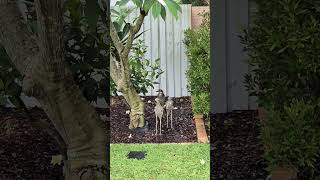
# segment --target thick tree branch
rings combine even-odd
[[[120,66],[120,61],[119,63],[113,55],[110,55],[110,74],[112,79],[116,82],[120,81],[122,72]]]
[[[10,0],[0,0],[0,41],[3,46],[5,46],[6,51],[14,65],[23,76],[27,75],[27,76],[31,74],[31,69],[39,69],[35,67],[40,61],[39,54],[39,47],[36,40],[35,36],[31,34],[28,30],[26,25],[22,22],[22,18],[17,5],[16,1]],[[19,57],[23,57],[23,61],[21,58]]]
[[[115,28],[113,23],[112,22],[111,20],[110,22],[110,35],[114,45],[116,48],[119,54],[120,55],[124,49],[124,47],[118,35],[116,28]]]
[[[127,41],[126,40],[126,45],[124,50],[121,54],[121,57],[128,57],[129,54],[134,40],[135,38],[135,36],[139,31],[140,30],[145,18],[147,15],[147,14],[144,10],[140,10],[140,14],[135,24],[136,25],[131,26],[130,29]]]

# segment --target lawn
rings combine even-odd
[[[193,179],[202,180],[206,180],[210,179],[210,144],[111,144],[111,149],[110,153],[111,161],[110,168],[111,166],[111,180],[183,180]],[[145,159],[140,160],[134,159],[128,159],[127,154],[131,151],[147,151]]]

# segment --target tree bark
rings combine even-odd
[[[64,57],[63,26],[62,18],[63,10],[63,1],[57,0],[45,1],[47,0],[35,0],[37,14],[38,28],[38,37],[32,36],[25,25],[21,20],[20,14],[15,0],[0,0],[0,42],[4,47],[11,60],[15,66],[24,77],[23,88],[27,95],[32,95],[38,99],[48,116],[63,139],[67,146],[67,159],[65,162],[65,179],[71,180],[82,179],[107,179],[107,175],[98,169],[106,166],[107,157],[106,150],[108,137],[103,124],[95,110],[84,97],[79,88],[74,81],[70,70],[67,66]]]
[[[144,111],[145,104],[144,104],[136,90],[132,84],[131,79],[131,71],[129,65],[129,55],[135,36],[139,31],[143,23],[145,16],[148,14],[142,10],[141,10],[140,14],[135,24],[131,25],[128,37],[125,45],[122,43],[117,34],[117,32],[112,22],[110,24],[110,35],[116,49],[118,55],[111,54],[111,61],[110,65],[111,73],[111,77],[117,86],[117,90],[122,93],[124,97],[131,109],[130,114],[130,120],[129,129],[141,128],[145,126]]]

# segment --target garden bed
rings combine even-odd
[[[23,179],[58,180],[62,175],[62,166],[58,165],[51,165],[51,156],[60,154],[56,145],[46,132],[32,125],[26,113],[22,110],[11,108],[6,108],[0,107],[0,179],[12,180]],[[50,122],[44,111],[39,108],[34,108],[28,111],[32,117],[41,118]],[[106,114],[107,110],[96,108],[97,112],[100,114]]]
[[[196,129],[193,119],[191,104],[191,97],[185,97],[173,98],[174,106],[178,108],[173,110],[173,125],[174,129],[167,129],[166,124],[166,114],[162,120],[162,135],[155,135],[155,118],[154,109],[155,103],[154,99],[157,97],[153,96],[148,96],[144,97],[145,107],[145,119],[148,123],[149,127],[148,131],[141,133],[142,132],[133,131],[129,129],[129,116],[126,112],[129,108],[122,96],[113,97],[113,103],[111,106],[111,143],[170,143],[197,142],[197,138]]]
[[[263,154],[263,147],[259,138],[260,132],[258,116],[256,111],[235,111],[231,113],[223,114],[224,122],[220,125],[216,125],[217,115],[213,115],[211,119],[214,126],[213,129],[213,141],[211,157],[212,176],[216,178],[229,180],[238,179],[246,179],[263,180],[267,178],[268,174],[265,170],[266,164],[262,156]],[[214,133],[220,133],[215,135]]]
[[[57,147],[49,137],[47,133],[38,128],[33,127],[30,122],[29,118],[27,118],[26,113],[18,109],[6,108],[0,107],[0,179],[40,179],[57,180],[62,174],[62,168],[58,165],[54,166],[50,163],[52,154],[53,155],[59,154]],[[48,119],[44,112],[39,109],[30,110],[33,117]]]

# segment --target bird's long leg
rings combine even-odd
[[[157,134],[157,130],[158,122],[158,118],[156,114],[156,136]]]
[[[166,113],[167,117],[167,129],[169,127],[168,122],[169,124],[169,111],[167,109]]]
[[[162,116],[158,119],[160,119],[160,133],[159,133],[161,136],[161,124]]]
[[[171,130],[173,128],[172,119],[173,121],[173,117],[172,108],[170,111],[171,119],[170,117],[171,121]]]

